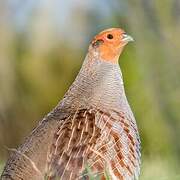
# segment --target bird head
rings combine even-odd
[[[124,47],[128,42],[133,41],[133,38],[125,33],[125,31],[119,28],[112,28],[110,29],[104,30],[94,37],[93,41],[91,42],[90,51],[92,51],[96,50],[101,60],[106,61],[113,63],[118,63],[118,60],[121,53]]]

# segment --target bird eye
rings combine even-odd
[[[112,34],[108,34],[107,37],[109,39],[113,39],[113,35]]]

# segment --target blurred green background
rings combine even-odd
[[[127,46],[120,59],[120,63],[124,78],[126,93],[138,123],[142,144],[142,157],[141,180],[171,180],[180,179],[180,63],[180,0],[90,0],[69,0],[65,1],[53,0],[1,0],[0,3],[0,173],[8,155],[7,147],[12,148],[18,146],[42,117],[50,111],[58,102],[74,79],[78,72],[87,51],[88,45],[93,36],[105,28],[116,27],[121,27],[134,37],[135,41]]]

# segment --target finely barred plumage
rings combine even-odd
[[[1,177],[2,179],[27,180],[31,179],[35,180],[46,179],[76,180],[81,179],[89,179],[89,175],[103,179],[107,176],[113,180],[129,180],[138,179],[140,168],[140,141],[135,119],[126,98],[121,71],[118,64],[118,58],[123,48],[131,38],[125,34],[123,30],[114,28],[104,31],[95,37],[90,46],[89,50],[82,67],[76,79],[63,98],[54,110],[47,115],[26,139],[24,143],[16,150],[13,151],[6,165]]]
[[[108,169],[109,176],[114,173],[120,180],[123,176],[126,179],[131,179],[132,175],[138,176],[139,170],[140,157],[139,150],[139,141],[137,129],[135,124],[128,120],[123,113],[119,112],[114,112],[114,116],[119,117],[117,119],[106,113],[97,109],[78,109],[73,115],[62,121],[58,128],[57,132],[55,133],[52,147],[49,156],[50,156],[48,166],[48,176],[53,178],[53,177],[57,176],[63,179],[80,179],[87,176],[85,172],[87,166],[92,169],[94,177],[99,176],[104,178],[105,169]]]

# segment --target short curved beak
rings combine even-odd
[[[123,34],[123,36],[122,41],[125,42],[130,42],[135,40],[131,37],[131,36],[127,34]]]

